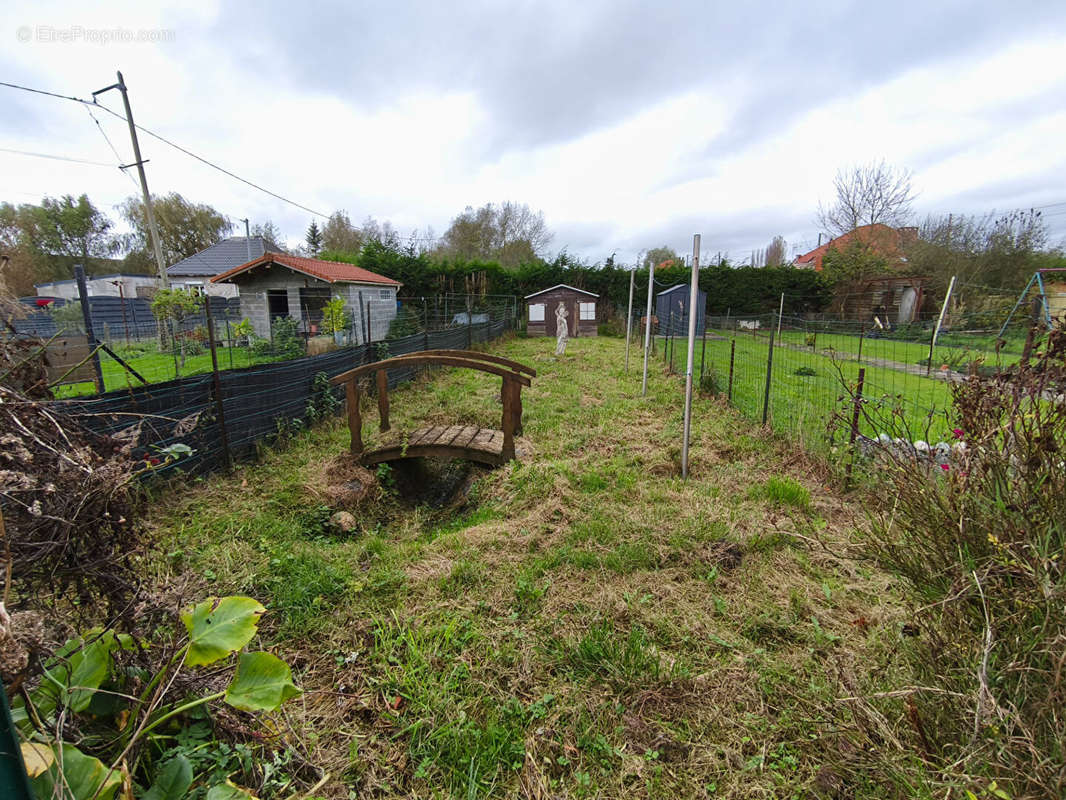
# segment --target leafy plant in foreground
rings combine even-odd
[[[273,711],[298,692],[287,664],[269,652],[241,652],[255,635],[264,607],[253,598],[232,596],[206,599],[180,615],[187,635],[163,666],[153,673],[131,666],[132,660],[120,656],[145,649],[130,636],[98,628],[66,643],[46,666],[38,687],[15,701],[13,713],[23,738],[22,752],[33,787],[39,797],[61,797],[73,800],[113,800],[124,783],[148,787],[136,793],[140,800],[176,800],[185,797],[197,779],[188,755],[178,754],[158,764],[147,744],[163,735],[186,730],[190,714],[219,699],[236,709],[249,712]],[[214,665],[236,654],[236,668],[225,689],[200,697],[173,696],[170,691],[185,670]],[[208,800],[226,800],[251,797],[250,793],[228,782],[213,785],[207,793]]]

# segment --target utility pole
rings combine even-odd
[[[98,95],[115,88],[121,92],[135,159],[134,163],[138,171],[149,229],[157,264],[158,272],[162,288],[169,289],[169,280],[162,252],[159,235],[154,215],[151,197],[148,188],[137,136],[136,128],[133,117],[126,86],[121,72],[117,73],[117,83],[92,93],[95,102]],[[124,169],[132,165],[126,165],[120,168]]]
[[[691,427],[694,362],[694,350],[698,311],[698,292],[699,262],[701,234],[694,234],[691,273],[690,297],[688,307],[688,332],[683,431],[682,462],[682,478],[688,479],[689,446]]]
[[[252,261],[251,247],[250,242],[250,232],[249,219],[245,217],[242,221],[244,222],[246,230],[246,247],[247,261],[250,262]]]

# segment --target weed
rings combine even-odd
[[[803,511],[809,511],[811,503],[810,491],[791,478],[779,476],[773,476],[768,479],[761,486],[753,487],[751,494],[756,498],[761,498],[777,505],[793,507]]]

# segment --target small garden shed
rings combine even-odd
[[[659,293],[656,297],[656,313],[659,323],[659,333],[663,335],[684,336],[688,334],[688,308],[690,300],[690,286],[686,284],[678,284]],[[702,334],[705,324],[706,292],[699,290],[697,303],[696,330]]]
[[[563,284],[539,291],[525,297],[527,305],[527,335],[557,337],[557,308],[561,304],[566,308],[568,332],[570,337],[588,336],[597,336],[598,305],[599,295]]]
[[[291,317],[299,322],[301,331],[306,335],[316,335],[321,324],[324,306],[333,297],[343,297],[353,343],[364,343],[369,325],[371,342],[385,339],[391,322],[397,315],[397,293],[402,283],[350,264],[269,252],[261,256],[211,278],[211,283],[232,283],[238,287],[242,316],[251,321],[257,335],[266,338],[270,336],[271,322],[278,317]]]

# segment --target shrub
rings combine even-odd
[[[881,504],[875,507],[866,549],[882,566],[900,577],[912,607],[911,637],[900,642],[920,689],[903,693],[906,700],[880,700],[860,719],[860,730],[876,713],[902,721],[896,740],[941,772],[942,782],[958,787],[1001,785],[1012,797],[1061,796],[1066,718],[1060,713],[1066,680],[1062,667],[1066,626],[1063,552],[1066,545],[1066,405],[1053,399],[1066,385],[1066,323],[1059,323],[1030,362],[989,377],[974,376],[953,386],[953,436],[960,441],[947,464],[923,461],[909,450],[885,450],[877,474]],[[905,435],[893,411],[871,405],[863,411],[882,430]],[[871,727],[854,736],[887,759],[891,750]]]
[[[323,312],[321,328],[323,333],[330,334],[345,331],[350,323],[350,318],[345,309],[345,300],[341,297],[332,297],[323,308]]]
[[[794,370],[793,374],[797,376],[812,377],[817,376],[817,372],[813,368],[806,366],[802,366]]]
[[[421,322],[417,314],[406,306],[403,306],[398,309],[397,314],[391,321],[386,338],[390,340],[407,336],[420,332],[422,328]]]
[[[612,316],[597,326],[597,332],[599,336],[608,336],[624,338],[626,326],[623,318],[616,316]]]
[[[271,324],[272,340],[262,339],[254,339],[251,347],[253,354],[260,357],[274,357],[282,360],[302,357],[305,353],[305,344],[299,332],[299,322],[291,317],[275,317]]]
[[[700,379],[699,386],[700,393],[716,396],[723,392],[721,384],[716,372],[712,369],[708,369]]]

